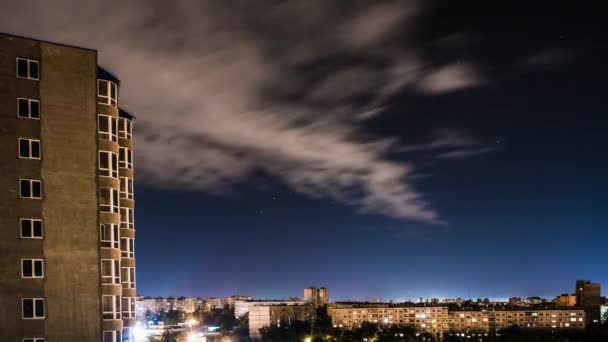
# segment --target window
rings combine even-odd
[[[35,80],[39,80],[39,61],[33,60],[17,57],[17,78],[23,78]]]
[[[131,178],[127,177],[120,177],[120,197],[126,199],[133,199],[133,181]]]
[[[119,260],[111,259],[101,259],[101,272],[102,284],[120,284],[120,264]]]
[[[118,178],[118,158],[117,154],[112,152],[106,151],[99,151],[99,172],[100,176],[112,177],[113,178]]]
[[[18,138],[19,146],[19,158],[30,159],[40,159],[41,150],[40,147],[40,140]]]
[[[18,117],[21,118],[40,119],[40,102],[37,100],[22,98],[17,98],[17,109]]]
[[[135,288],[135,268],[131,267],[122,267],[122,282],[123,288]]]
[[[130,258],[134,258],[134,239],[130,238],[121,238],[121,248],[122,254],[121,252],[122,257]]]
[[[98,134],[100,139],[111,140],[109,141],[118,142],[117,135],[117,129],[118,131],[117,122],[117,118],[108,115],[100,114],[98,116]]]
[[[100,224],[100,239],[102,248],[113,248],[120,249],[119,240],[119,230],[118,225],[114,224]]]
[[[134,229],[134,218],[133,209],[131,208],[120,208],[121,216],[121,228],[128,229]]]
[[[116,108],[117,104],[117,93],[118,89],[116,84],[110,81],[104,80],[98,80],[98,103],[103,104],[110,105]]]
[[[119,152],[119,163],[120,167],[124,168],[131,169],[133,168],[132,155],[132,150],[124,147],[120,147]]]
[[[121,301],[121,297],[112,295],[102,295],[102,303],[103,319],[108,320],[117,319],[121,319],[121,307],[120,309]],[[105,331],[104,333],[104,339],[105,337]]]
[[[21,238],[35,238],[40,239],[43,237],[42,226],[42,220],[38,219],[20,219],[21,233]]]
[[[122,300],[122,317],[125,318],[135,318],[135,298],[131,297],[123,297]]]
[[[124,327],[122,331],[122,338],[123,338],[122,342],[136,342],[133,329],[130,327]]]
[[[21,341],[24,342],[43,342],[46,340],[43,338],[25,338]]]
[[[40,180],[20,179],[20,197],[23,198],[42,199],[42,184]]]
[[[45,302],[44,298],[23,298],[22,301],[22,315],[23,319],[44,319],[45,315]]]
[[[118,133],[119,137],[131,140],[132,138],[132,124],[131,120],[124,118],[119,118],[119,120]]]
[[[121,333],[120,331],[104,331],[103,334],[103,342],[121,342],[122,338]]]
[[[44,263],[43,259],[22,259],[22,278],[44,278]]]
[[[100,210],[103,212],[108,212],[119,213],[119,195],[118,190],[110,188],[99,188],[100,200]]]

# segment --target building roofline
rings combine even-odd
[[[0,35],[3,35],[9,37],[23,39],[27,39],[43,43],[51,44],[56,45],[73,48],[91,51],[98,53],[98,49],[94,49],[80,46],[67,44],[38,39],[36,38],[18,35],[4,32],[0,32]]]

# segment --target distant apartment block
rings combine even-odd
[[[304,301],[312,304],[315,308],[323,306],[329,303],[329,293],[328,289],[324,287],[318,288],[313,287],[309,287],[304,289]]]
[[[132,116],[121,110],[119,101],[120,81],[97,65],[97,52],[93,50],[0,34],[0,175],[0,252],[0,333],[3,341],[39,341],[52,342],[77,341],[134,342],[132,330],[135,324],[135,306],[136,288],[134,242],[135,236],[134,217]]]
[[[391,304],[373,303],[358,303],[354,304],[329,304],[328,313],[332,319],[334,326],[350,329],[358,327],[364,322],[368,322],[383,325],[393,325],[410,326],[421,332],[428,332],[432,334],[439,334],[452,331],[456,332],[463,331],[492,332],[514,326],[525,328],[566,329],[584,329],[586,325],[585,311],[579,308],[547,310],[505,310],[451,311],[445,306],[404,306]]]
[[[287,325],[296,320],[303,321],[309,321],[314,318],[315,308],[308,303],[304,304],[294,304],[290,305],[284,304],[262,305],[258,305],[250,307],[249,312],[249,333],[251,338],[260,338],[259,329],[273,325],[279,326],[283,325]]]

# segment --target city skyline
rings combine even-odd
[[[336,299],[496,298],[540,296],[549,297],[572,292],[574,279],[590,279],[608,288],[605,246],[608,240],[605,174],[608,169],[604,96],[600,75],[606,74],[606,42],[592,8],[534,4],[448,4],[442,1],[360,3],[356,6],[341,2],[319,5],[261,3],[225,5],[195,2],[146,6],[141,3],[95,3],[117,9],[111,13],[94,10],[91,3],[61,1],[45,4],[24,1],[0,4],[0,32],[99,50],[99,64],[122,79],[121,104],[138,115],[134,128],[137,214],[137,289],[142,295],[224,297],[239,293],[262,298],[288,298],[310,284],[329,287]]]

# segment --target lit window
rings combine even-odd
[[[110,81],[104,80],[98,80],[98,103],[103,104],[110,105],[116,108],[117,104],[117,94],[118,90],[116,84]]]
[[[119,213],[119,195],[118,190],[110,188],[99,188],[100,200],[100,210],[103,212],[108,212]]]
[[[121,217],[121,228],[128,229],[134,229],[134,218],[133,209],[131,208],[126,208],[122,207],[121,209],[120,207]]]
[[[102,302],[103,320],[121,319],[121,297],[112,295],[102,295]],[[105,331],[104,333],[104,339],[105,337]]]
[[[40,119],[40,102],[37,100],[22,98],[17,98],[17,113],[19,118]]]
[[[130,169],[134,168],[133,167],[133,165],[132,150],[124,147],[120,147],[119,152],[119,163],[120,167]]]
[[[125,177],[120,177],[120,197],[124,199],[133,199],[133,181],[131,178]]]
[[[40,180],[22,179],[20,181],[20,198],[42,199],[42,183]]]
[[[22,259],[22,278],[44,278],[44,263],[43,259]]]
[[[135,318],[135,298],[131,297],[123,297],[122,300],[122,317],[125,318]]]
[[[102,284],[120,284],[120,264],[119,260],[111,259],[101,259],[101,272]]]
[[[35,80],[39,80],[39,62],[35,60],[27,59],[18,57],[16,60],[17,64],[16,68],[18,78],[22,78]]]
[[[122,254],[121,252],[122,257],[129,258],[134,258],[134,239],[130,238],[121,238],[121,248]]]
[[[102,248],[113,248],[120,249],[120,241],[119,230],[118,225],[114,224],[100,224],[100,239]]]
[[[99,151],[99,172],[100,176],[112,177],[113,178],[118,178],[118,158],[117,154],[112,152],[106,151]]]
[[[25,338],[21,341],[24,342],[43,342],[46,340],[43,338]]]
[[[20,219],[21,233],[21,238],[35,238],[40,239],[43,237],[42,226],[42,220],[38,219]]]
[[[118,142],[117,133],[118,128],[117,125],[117,118],[108,115],[100,114],[98,116],[98,134],[100,139],[111,140],[109,141]]]
[[[122,282],[123,288],[135,288],[135,268],[131,267],[122,267]]]
[[[125,118],[119,118],[118,134],[120,138],[123,138],[131,140],[132,138],[132,121]]]
[[[40,146],[40,140],[18,138],[19,146],[19,158],[28,159],[40,159],[40,153],[41,155]]]
[[[121,333],[121,331],[104,331],[103,334],[103,342],[121,342],[122,338]]]
[[[45,302],[44,298],[23,298],[22,301],[22,315],[23,319],[45,319]]]

